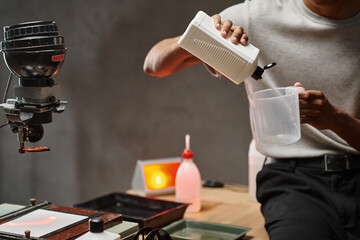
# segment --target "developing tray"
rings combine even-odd
[[[182,219],[162,228],[170,234],[173,240],[231,240],[235,240],[242,239],[248,231],[252,230],[249,228],[238,226],[222,224],[206,222],[187,220]]]
[[[147,227],[158,228],[169,224],[182,218],[188,204],[169,201],[161,200],[154,198],[138,196],[119,192],[115,192],[79,204],[74,205],[74,207],[102,211],[106,212],[122,214],[124,220],[138,223],[140,228]]]

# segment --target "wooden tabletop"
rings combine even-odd
[[[225,184],[224,188],[202,188],[201,197],[202,208],[200,212],[196,213],[185,213],[184,218],[192,220],[212,222],[235,225],[251,228],[244,239],[265,240],[270,239],[264,228],[264,219],[260,211],[260,204],[251,200],[248,193],[248,187],[243,185]],[[172,195],[167,195],[157,196],[157,198],[174,201],[176,196]]]

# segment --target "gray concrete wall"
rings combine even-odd
[[[199,168],[203,179],[216,179],[227,182],[247,184],[247,151],[251,136],[248,117],[248,108],[244,85],[237,86],[227,79],[218,79],[211,77],[201,65],[184,70],[172,76],[161,79],[145,75],[142,69],[144,58],[151,47],[161,39],[181,34],[199,9],[211,15],[239,1],[235,0],[212,1],[202,0],[121,0],[103,1],[85,0],[63,1],[41,0],[34,1],[24,0],[1,1],[0,16],[0,26],[10,25],[22,22],[38,20],[55,20],[68,48],[65,64],[54,78],[61,86],[60,99],[69,101],[66,111],[61,114],[55,114],[53,123],[45,125],[45,136],[37,145],[44,145],[51,148],[50,152],[19,155],[16,137],[7,127],[0,130],[0,203],[5,202],[26,204],[31,197],[64,205],[69,205],[114,191],[124,191],[129,189],[135,163],[137,159],[150,159],[179,156],[184,147],[184,137],[186,133],[191,133],[191,146],[195,154],[195,161]],[[2,98],[8,75],[8,71],[3,61],[0,65],[0,93]]]

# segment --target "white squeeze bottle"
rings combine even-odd
[[[186,146],[182,154],[183,161],[178,169],[176,176],[176,201],[191,204],[187,207],[186,212],[196,212],[200,211],[201,207],[201,180],[200,173],[197,167],[193,161],[193,153],[190,149],[190,136],[188,133],[185,138],[185,144]]]

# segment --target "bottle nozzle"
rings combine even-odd
[[[186,149],[190,149],[190,135],[188,134],[186,134],[185,139],[185,147]]]
[[[182,154],[182,157],[185,159],[192,159],[193,157],[193,153],[190,149],[190,135],[188,134],[186,134],[185,139],[185,148]]]

